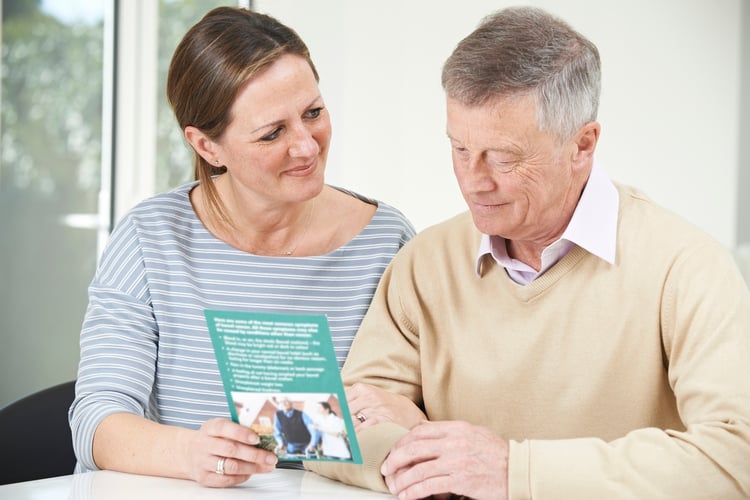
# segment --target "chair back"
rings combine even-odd
[[[75,393],[75,381],[68,381],[24,397],[0,409],[0,452],[3,458],[3,464],[0,468],[0,485],[72,474],[77,460],[73,450],[71,432],[68,420],[68,410],[73,401]]]

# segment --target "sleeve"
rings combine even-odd
[[[384,273],[369,309],[355,338],[348,357],[342,369],[342,376],[345,387],[360,382],[376,385],[386,390],[406,396],[420,406],[422,402],[418,337],[403,311],[399,293],[412,287],[398,286],[398,279],[409,274],[409,250],[407,246],[399,252]],[[407,428],[391,423],[384,423],[369,427],[356,434],[363,457],[363,465],[329,462],[305,463],[306,468],[325,476],[350,484],[379,491],[388,491],[380,471],[380,467],[395,443],[408,432]],[[377,352],[378,356],[372,356],[372,352]]]
[[[128,413],[144,416],[148,414],[154,377],[157,345],[157,328],[150,302],[149,292],[140,244],[135,227],[126,219],[112,234],[95,276],[89,288],[89,301],[80,336],[80,357],[76,388],[76,396],[69,413],[74,449],[79,462],[77,470],[97,470],[92,449],[94,434],[100,422],[109,414]]]
[[[278,410],[275,414],[274,423],[274,436],[276,440],[278,445],[283,446],[286,444],[284,439],[279,417],[279,413]]]
[[[710,244],[696,246],[678,256],[672,266],[665,281],[662,297],[661,331],[669,383],[674,394],[685,430],[647,428],[639,429],[611,442],[588,438],[560,440],[530,440],[510,443],[509,476],[509,499],[584,498],[634,498],[729,499],[750,498],[750,348],[750,294],[730,255],[722,248]]]
[[[310,435],[310,440],[307,447],[316,447],[320,439],[320,433],[315,424],[313,420],[306,412],[302,412],[302,417]]]

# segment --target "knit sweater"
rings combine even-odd
[[[468,212],[424,231],[403,248],[386,271],[343,369],[344,383],[365,382],[405,395],[422,407],[430,420],[463,420],[486,427],[509,440],[509,499],[744,498],[750,493],[750,294],[729,252],[716,241],[629,187],[617,186],[620,194],[616,262],[613,266],[577,246],[539,278],[526,286],[517,285],[489,255],[482,262],[481,277],[476,274],[476,258],[480,237]],[[378,469],[394,442],[408,431],[392,423],[369,427],[358,435],[365,465],[307,464],[315,471],[342,481],[384,491],[385,486]]]

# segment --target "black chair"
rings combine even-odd
[[[67,413],[75,395],[75,381],[68,381],[24,397],[0,409],[0,453],[3,464],[0,468],[0,485],[72,474],[76,463]]]

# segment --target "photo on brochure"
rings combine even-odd
[[[362,460],[335,355],[326,315],[282,314],[235,311],[205,310],[205,315],[233,421],[250,428],[260,436],[260,447],[272,451],[282,460],[309,460],[342,461],[361,464]]]
[[[352,455],[345,423],[338,398],[335,394],[325,393],[291,394],[282,393],[273,395],[252,393],[233,392],[231,396],[235,406],[240,424],[249,427],[261,437],[260,447],[276,453],[278,457],[287,460],[300,460],[323,459],[351,461]]]

